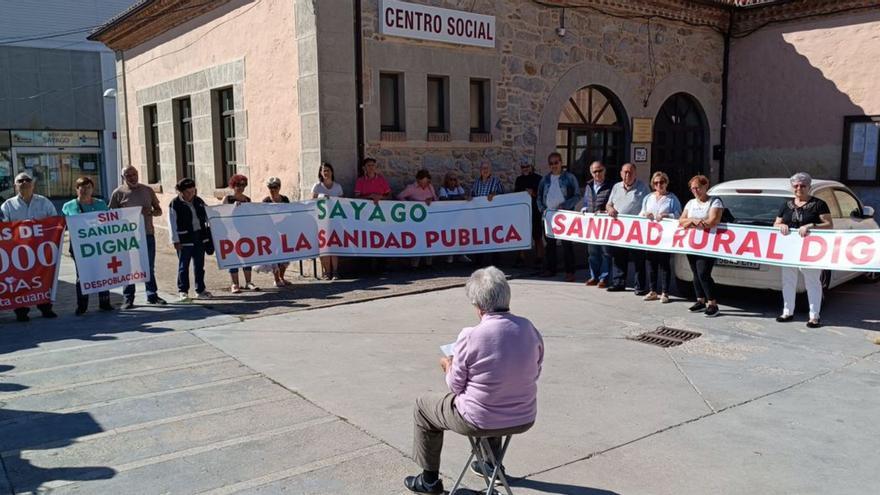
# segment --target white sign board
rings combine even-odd
[[[440,8],[416,4],[395,0],[381,0],[379,18],[380,32],[387,35],[491,48],[495,47],[495,17],[467,12]]]

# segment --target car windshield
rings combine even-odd
[[[772,225],[781,207],[788,198],[783,196],[730,195],[719,195],[718,197],[722,200],[724,205],[730,212],[734,218],[736,223],[758,225]]]

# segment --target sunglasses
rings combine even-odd
[[[29,178],[23,178],[21,179],[17,179],[16,182],[18,184],[31,183],[33,179]]]
[[[559,161],[553,161],[549,162],[549,165],[559,165],[562,163]]]
[[[593,174],[600,174],[605,172],[605,170],[603,169],[601,170],[591,170],[590,173]]]
[[[792,185],[792,188],[796,189],[801,188],[808,188],[808,186],[804,184],[796,184]]]
[[[653,181],[653,185],[660,185],[668,183],[665,181],[655,181],[654,183]]]

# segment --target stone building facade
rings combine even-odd
[[[754,118],[779,98],[818,94],[816,88],[790,91],[799,82],[789,77],[783,87],[761,74],[774,72],[773,57],[761,50],[805,26],[800,37],[811,38],[813,24],[850,35],[877,13],[866,0],[827,1],[647,0],[628,2],[605,0],[411,0],[219,0],[207,6],[195,0],[142,0],[91,36],[116,50],[120,98],[121,141],[146,178],[158,160],[157,188],[169,194],[176,179],[192,170],[204,196],[206,188],[221,197],[230,148],[235,153],[234,169],[251,177],[251,196],[262,197],[262,182],[270,175],[281,176],[285,193],[294,198],[308,198],[321,161],[333,163],[339,180],[350,193],[363,156],[375,157],[396,191],[412,180],[417,169],[428,168],[437,184],[448,170],[458,171],[467,182],[476,177],[479,162],[486,158],[509,187],[522,163],[533,163],[543,172],[549,152],[561,151],[569,168],[584,180],[589,161],[600,157],[613,169],[626,161],[636,162],[643,179],[658,169],[670,174],[679,192],[689,176],[701,172],[715,179],[788,173],[788,157],[808,156],[797,139],[771,141],[768,136],[801,134],[802,121],[780,118]],[[495,25],[490,46],[388,34],[381,27],[385,6],[392,4],[409,8],[445,9],[466,17],[491,16]],[[840,176],[827,163],[843,138],[823,141],[823,166],[807,168],[832,179]],[[190,134],[183,135],[179,104],[188,98]],[[220,96],[232,94],[232,106],[224,111]],[[851,77],[864,87],[864,73]],[[231,138],[223,122],[234,122]]]

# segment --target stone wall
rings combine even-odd
[[[427,1],[416,2],[496,16],[496,48],[486,49],[384,36],[378,32],[377,15],[378,0],[364,2],[365,74],[367,153],[376,157],[395,190],[412,181],[415,171],[423,167],[432,171],[438,184],[445,170],[457,169],[467,178],[476,177],[479,158],[486,157],[493,161],[496,170],[511,186],[521,161],[536,162],[540,171],[546,171],[546,154],[555,148],[556,123],[563,105],[576,89],[598,83],[617,95],[625,109],[627,122],[633,117],[655,117],[665,99],[678,91],[693,95],[704,109],[710,127],[709,144],[718,144],[723,50],[723,37],[712,28],[691,26],[677,21],[626,19],[604,14],[591,9],[566,9],[564,38],[557,35],[556,29],[560,24],[560,10],[548,8],[526,0]],[[404,73],[433,74],[437,60],[451,60],[453,64],[442,75],[457,71],[457,67],[479,59],[483,67],[496,67],[496,72],[491,79],[492,95],[491,143],[482,144],[456,138],[457,129],[450,129],[451,140],[441,146],[424,140],[421,130],[411,118],[411,104],[417,114],[424,115],[425,102],[406,93],[407,141],[389,142],[378,140],[378,73],[383,70],[398,70],[401,62],[388,55],[404,48],[423,52],[408,59]],[[451,95],[450,113],[468,112],[467,103]],[[647,175],[651,167],[640,167],[640,172]],[[716,164],[710,163],[712,175]]]

